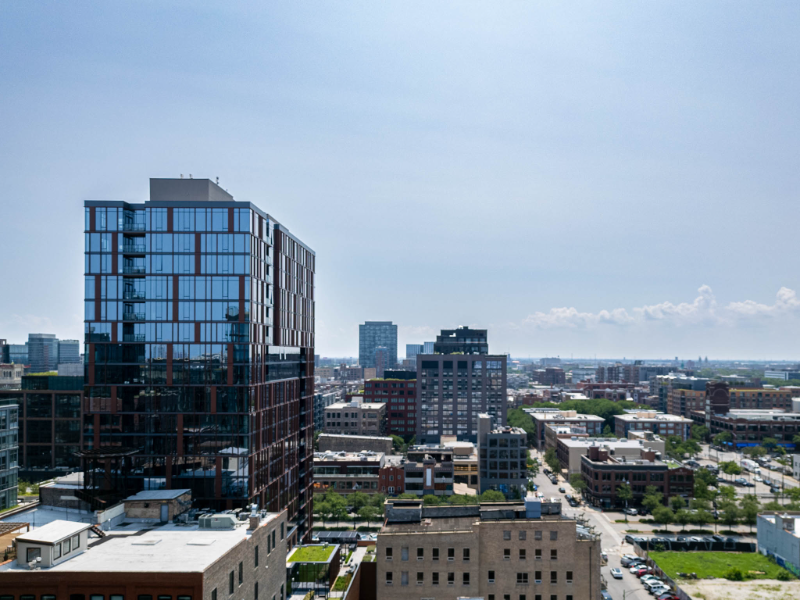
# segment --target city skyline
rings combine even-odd
[[[797,139],[797,40],[798,6],[642,5],[618,9],[587,4],[577,13],[566,6],[451,4],[424,5],[426,18],[400,4],[245,9],[193,2],[192,8],[146,4],[128,6],[86,2],[67,6],[1,5],[0,59],[6,84],[0,105],[4,120],[2,175],[6,191],[4,239],[12,257],[28,267],[9,271],[0,324],[4,337],[19,344],[31,332],[52,332],[61,338],[82,339],[80,223],[82,201],[112,197],[140,203],[146,196],[146,177],[218,177],[238,201],[258,202],[284,218],[319,254],[318,353],[356,355],[359,322],[388,319],[399,325],[398,344],[420,343],[439,330],[464,324],[491,329],[495,350],[516,355],[694,356],[749,359],[799,358],[794,342],[800,332],[799,276],[793,266]]]

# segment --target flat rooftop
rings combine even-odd
[[[355,439],[362,440],[385,441],[392,441],[392,438],[388,436],[372,436],[360,435]],[[342,434],[320,433],[319,438],[333,438],[350,439],[354,438],[354,435]],[[325,408],[329,408],[331,405]]]
[[[184,525],[166,524],[142,530],[135,536],[125,532],[119,527],[107,532],[105,538],[90,538],[88,549],[83,552],[55,566],[42,570],[60,572],[151,572],[163,573],[182,572],[203,572],[236,545],[252,535],[248,521],[238,523],[234,529],[199,529],[199,525]],[[39,531],[43,532],[54,526],[62,527],[61,523],[67,523],[69,527],[88,527],[88,525],[61,520],[29,534],[34,540]],[[30,571],[25,563],[21,565],[15,560],[0,567],[0,571]],[[278,513],[268,513],[261,521],[262,525],[278,518]]]
[[[729,411],[726,415],[715,415],[729,418],[738,419],[769,421],[793,421],[800,420],[800,413],[790,412],[777,410],[759,409],[734,409]]]
[[[176,499],[185,494],[191,493],[191,490],[187,489],[179,489],[175,490],[149,490],[141,491],[125,499],[125,501],[148,501],[171,500]]]
[[[79,533],[91,527],[90,524],[68,521],[53,521],[47,525],[17,537],[19,541],[38,542],[48,544],[52,544]]]
[[[625,438],[582,438],[573,439],[569,438],[562,438],[558,441],[570,448],[588,448],[593,446],[602,447],[607,447],[611,449],[623,449],[646,448],[645,440],[633,440]]]
[[[313,458],[314,462],[338,462],[343,461],[366,462],[380,462],[384,459],[385,453],[368,451],[362,452],[327,451],[325,452],[315,452]]]
[[[351,400],[347,402],[337,402],[325,407],[325,410],[341,410],[357,408],[370,409],[379,409],[387,405],[384,403],[358,402],[354,404]]]
[[[627,422],[664,422],[693,423],[693,420],[677,415],[651,411],[641,411],[639,412],[628,412],[625,414],[619,415],[615,415],[615,418]]]

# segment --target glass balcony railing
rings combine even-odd
[[[123,291],[123,300],[132,300],[136,301],[140,300],[142,301],[146,299],[146,295],[144,292],[136,291]]]
[[[123,274],[132,274],[134,275],[145,274],[146,270],[145,266],[137,266],[125,265],[123,268]]]
[[[123,244],[123,253],[127,253],[142,254],[146,253],[146,248],[145,244]]]
[[[146,338],[145,334],[123,334],[123,342],[145,342]]]
[[[123,231],[145,231],[145,223],[123,223]]]
[[[123,314],[123,321],[144,321],[146,315],[142,312],[127,312]]]

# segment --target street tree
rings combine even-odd
[[[628,509],[628,503],[633,497],[633,492],[629,484],[623,483],[616,488],[616,497],[625,502],[625,508]],[[627,524],[628,518],[627,511],[625,514],[625,521]]]
[[[670,506],[674,512],[684,509],[686,505],[686,501],[680,496],[674,496],[670,498]]]
[[[675,520],[675,515],[671,509],[665,506],[658,506],[653,512],[652,516],[654,521],[661,524],[667,526]]]
[[[577,493],[582,494],[587,487],[588,487],[586,481],[580,473],[575,473],[570,476],[570,485]]]
[[[499,502],[505,501],[505,497],[503,493],[499,491],[493,490],[488,490],[480,495],[480,503]]]
[[[742,497],[740,501],[741,517],[744,523],[748,525],[750,529],[752,533],[752,527],[756,522],[758,513],[760,509],[760,503],[757,497],[753,493]]]
[[[678,524],[682,525],[683,530],[685,530],[686,525],[692,522],[693,518],[693,513],[685,509],[681,508],[674,512],[675,516],[675,520]]]
[[[641,504],[644,506],[652,513],[655,509],[663,504],[663,494],[654,486],[647,486],[645,490],[645,494]]]
[[[553,473],[559,473],[561,469],[561,465],[554,448],[550,448],[545,452],[544,459],[545,462]]]
[[[360,519],[367,522],[367,526],[369,526],[370,522],[376,520],[380,514],[377,508],[369,505],[365,505],[358,511],[358,515]]]

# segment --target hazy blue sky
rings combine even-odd
[[[216,177],[238,199],[256,202],[317,251],[317,353],[357,355],[358,322],[389,319],[400,325],[400,345],[431,339],[438,329],[466,324],[490,328],[491,349],[521,356],[558,355],[800,358],[800,273],[798,269],[800,97],[800,4],[725,2],[359,2],[213,3],[209,2],[1,2],[0,11],[0,159],[3,263],[0,336],[19,342],[32,330],[79,338],[82,331],[83,199],[146,200],[149,177]]]

